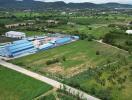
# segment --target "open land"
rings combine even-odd
[[[132,45],[131,36],[125,33],[125,31],[132,28],[129,24],[132,20],[132,16],[129,11],[123,10],[115,12],[113,11],[106,11],[105,9],[105,14],[102,13],[102,11],[89,11],[86,10],[82,11],[76,11],[69,14],[71,12],[66,12],[66,15],[61,15],[61,12],[57,11],[47,12],[23,12],[17,11],[6,13],[0,11],[0,16],[3,16],[0,19],[0,34],[2,35],[8,30],[12,30],[19,31],[27,33],[27,36],[34,36],[41,35],[49,33],[56,33],[58,32],[64,34],[79,35],[81,39],[75,42],[41,52],[9,61],[9,62],[20,66],[24,68],[57,80],[74,87],[86,92],[87,93],[95,96],[103,100],[130,100],[132,96],[132,77],[131,71],[132,67],[132,54],[131,56],[132,49]],[[44,84],[33,79],[31,79],[22,75],[9,70],[1,67],[1,71],[0,72],[2,80],[6,82],[11,82],[7,85],[0,83],[0,87],[2,88],[2,93],[4,93],[0,98],[8,97],[7,94],[14,99],[11,95],[16,95],[16,100],[20,98],[20,95],[23,95],[24,97],[33,98],[42,94],[51,89],[51,87]],[[76,100],[77,98],[70,95],[61,91],[54,91],[43,97],[48,100],[50,98],[54,100],[57,100],[57,98],[67,100]],[[14,24],[18,23],[34,23],[23,26],[20,25],[16,27],[7,28],[3,27],[6,25]],[[13,40],[1,38],[0,41],[2,43],[11,41]],[[25,91],[23,87],[31,86],[30,83],[33,83],[33,89],[31,88]],[[93,40],[102,40],[103,44]],[[13,90],[12,94],[8,92],[15,88],[17,90]],[[20,84],[24,82],[22,81],[27,81],[27,84]],[[18,77],[22,77],[21,81]],[[28,94],[34,92],[30,96]],[[10,79],[6,80],[8,76]],[[15,92],[19,90],[22,92]],[[10,75],[4,73],[6,73],[12,74]],[[6,89],[9,87],[10,90]],[[39,91],[39,86],[41,88]],[[15,79],[15,81],[12,80]]]

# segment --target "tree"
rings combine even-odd
[[[105,35],[103,39],[103,42],[110,43],[110,44],[114,44],[114,35],[111,33],[109,33]]]

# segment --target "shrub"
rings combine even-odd
[[[55,58],[51,60],[46,61],[46,65],[49,65],[57,63],[61,61],[66,61],[66,57],[65,56],[61,56],[63,57]]]
[[[49,65],[59,62],[59,59],[57,58],[55,59],[54,59],[46,61],[46,64]]]
[[[100,97],[101,97],[102,100],[112,100],[111,91],[107,89],[106,91],[106,89],[102,89],[102,91],[101,89],[97,95]]]
[[[62,58],[63,61],[66,61],[66,57],[64,55]]]
[[[126,45],[132,45],[132,40],[128,40],[124,43],[126,43]]]
[[[96,51],[96,55],[100,55],[100,51]]]
[[[92,30],[92,27],[89,27],[89,30]]]

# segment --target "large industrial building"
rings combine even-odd
[[[5,35],[7,37],[13,38],[17,38],[21,39],[22,38],[26,38],[26,34],[22,32],[10,31],[8,32],[6,32]]]
[[[21,56],[35,53],[40,51],[45,50],[56,47],[57,46],[63,45],[77,40],[80,38],[77,36],[69,36],[57,34],[50,34],[50,35],[38,37],[26,38],[21,40],[15,41],[9,44],[3,45],[5,46],[0,47],[0,56],[7,57],[17,57]]]
[[[27,40],[21,40],[17,41],[14,41],[13,43],[5,45],[3,48],[2,47],[0,51],[2,52],[0,52],[2,56],[9,57],[14,57],[25,54],[30,53],[34,53],[38,50],[34,47],[33,43]]]

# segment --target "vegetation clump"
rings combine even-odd
[[[66,61],[66,57],[64,56],[63,56],[59,58],[55,58],[51,60],[46,61],[46,64],[49,65],[57,63],[61,61]]]

